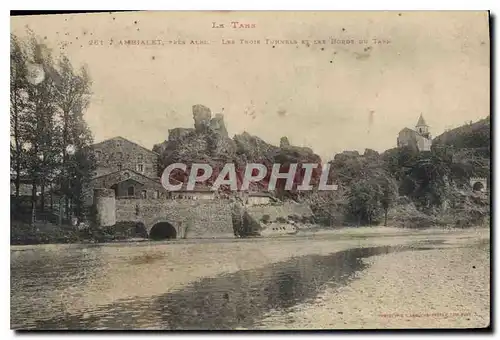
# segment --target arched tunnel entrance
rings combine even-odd
[[[150,232],[150,239],[155,240],[171,239],[175,239],[177,236],[177,232],[174,226],[167,222],[159,222],[154,225]]]
[[[474,183],[473,187],[473,191],[483,191],[484,187],[483,183],[481,182],[478,182]]]

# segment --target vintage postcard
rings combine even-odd
[[[12,16],[10,45],[11,329],[18,330],[290,330],[485,328],[490,326],[490,150],[490,19],[487,11],[373,12],[245,12],[223,11],[189,12],[145,11]]]

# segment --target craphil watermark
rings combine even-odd
[[[232,191],[245,191],[249,190],[251,183],[259,183],[261,186],[269,191],[275,190],[278,182],[284,183],[283,190],[293,190],[304,191],[313,190],[328,191],[337,190],[337,184],[328,184],[328,179],[330,167],[328,163],[323,166],[316,163],[312,163],[273,164],[268,166],[258,163],[249,163],[244,167],[238,167],[233,163],[227,163],[221,168],[213,168],[211,165],[202,163],[194,163],[189,167],[183,163],[173,163],[166,167],[163,172],[161,179],[162,186],[168,191],[194,191],[197,183],[203,183],[208,185],[212,191],[217,191],[222,187],[227,188]]]

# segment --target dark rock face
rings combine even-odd
[[[210,128],[215,132],[216,132],[225,137],[228,137],[228,133],[224,122],[224,118],[223,114],[216,114],[215,117],[210,120]]]
[[[249,162],[261,160],[265,160],[271,154],[277,151],[279,148],[268,143],[258,137],[253,136],[246,132],[243,133],[232,138],[236,145],[236,154],[243,160]]]
[[[196,130],[193,128],[173,128],[175,129],[170,129],[168,132],[168,140],[170,141],[174,141],[181,140],[186,136],[193,133]]]

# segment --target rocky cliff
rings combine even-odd
[[[161,164],[163,168],[170,164],[179,162],[189,165],[193,163],[208,163],[214,168],[221,169],[225,163],[234,163],[238,168],[243,169],[247,163],[258,163],[267,165],[270,169],[273,163],[283,164],[285,170],[288,164],[295,163],[321,163],[321,159],[309,148],[290,145],[287,136],[281,139],[280,147],[272,145],[257,137],[245,132],[230,138],[222,114],[217,114],[213,117],[210,109],[199,104],[192,107],[192,111],[194,123],[194,128],[178,128],[170,130],[168,140],[154,146],[153,150],[161,155]]]

